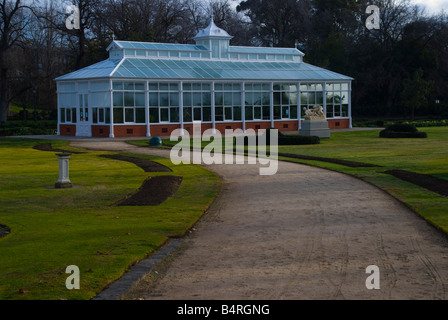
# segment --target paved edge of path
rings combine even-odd
[[[136,283],[140,281],[142,277],[152,270],[155,265],[164,259],[184,241],[181,237],[177,239],[170,239],[161,247],[157,249],[148,257],[138,262],[133,266],[120,278],[111,284],[105,289],[93,298],[92,300],[120,300]]]

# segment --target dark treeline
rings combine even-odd
[[[21,106],[38,106],[49,111],[56,108],[56,89],[54,78],[108,58],[106,49],[113,39],[155,42],[182,43],[193,43],[192,38],[202,28],[206,27],[213,15],[216,24],[233,35],[232,45],[291,47],[296,46],[306,54],[305,61],[355,78],[352,98],[354,115],[380,117],[448,116],[448,18],[447,14],[428,15],[418,7],[411,6],[409,0],[244,0],[69,0],[0,0],[0,122],[6,122],[8,105],[12,103]],[[66,26],[66,7],[73,4],[79,7],[81,19],[79,29],[68,30]],[[380,30],[367,30],[365,23],[370,14],[366,13],[367,5],[376,4],[380,9]]]

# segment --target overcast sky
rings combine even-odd
[[[426,6],[428,13],[432,14],[437,13],[439,13],[443,8],[447,13],[448,11],[448,0],[412,0],[413,3]]]

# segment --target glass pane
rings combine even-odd
[[[303,91],[300,95],[301,99],[301,104],[303,105],[307,105],[308,103],[308,93],[304,92]]]
[[[211,116],[211,107],[203,107],[203,119],[201,120],[208,122],[212,121]]]
[[[94,124],[98,123],[98,109],[96,108],[92,108],[92,121]]]
[[[232,109],[232,107],[226,107],[225,110],[225,120],[233,120]]]
[[[276,120],[280,120],[281,118],[281,107],[279,106],[274,106],[274,119]]]
[[[65,119],[66,113],[65,108],[60,108],[60,121],[61,123],[65,123]]]
[[[106,124],[110,124],[110,116],[111,112],[110,108],[106,108],[108,109],[105,109],[105,122]]]
[[[202,112],[201,108],[194,108],[194,121],[201,121],[202,119]]]
[[[192,122],[192,108],[185,108],[184,106],[183,111],[183,118],[184,122]]]
[[[289,119],[289,107],[287,107],[283,106],[282,109],[282,118],[285,119]]]
[[[150,122],[153,123],[158,123],[159,121],[159,112],[158,108],[152,108],[148,109],[150,110]]]
[[[165,92],[161,92],[159,95],[159,100],[160,106],[169,106],[169,94]]]
[[[114,123],[124,123],[124,121],[123,108],[115,108],[113,109],[114,115],[113,113],[114,119]]]
[[[134,83],[132,82],[124,82],[124,90],[134,90]]]
[[[135,122],[138,123],[146,123],[145,114],[145,109],[143,108],[136,108],[135,111]]]
[[[253,107],[250,107],[246,106],[245,109],[245,120],[249,120],[247,121],[253,120]]]
[[[223,93],[221,92],[216,92],[215,95],[215,105],[218,106],[223,106],[224,104],[224,100]]]
[[[190,93],[183,93],[183,105],[186,106],[192,106],[192,94]]]
[[[271,116],[270,118],[270,106],[263,106],[262,108],[263,116],[263,120],[270,120]]]
[[[123,93],[119,92],[114,92],[113,95],[113,106],[119,106],[117,107],[123,106]]]
[[[163,122],[168,122],[169,120],[169,112],[168,108],[161,108],[160,111],[160,121]]]
[[[202,100],[203,106],[211,106],[211,93],[209,92],[204,92],[202,95]]]
[[[149,90],[154,91],[158,91],[158,84],[156,83],[149,83]]]
[[[177,92],[175,93],[170,93],[170,106],[179,106],[179,93]]]
[[[160,83],[159,86],[159,90],[162,91],[162,90],[167,91],[169,90],[169,85],[166,83]]]
[[[231,106],[233,105],[232,100],[232,96],[234,95],[230,92],[225,92],[224,95],[224,105],[227,106]]]
[[[297,106],[290,106],[290,119],[298,119],[298,113]]]
[[[309,92],[308,95],[309,101],[307,102],[311,105],[315,105],[316,103],[316,96],[315,92]]]
[[[121,82],[113,82],[113,90],[123,90],[123,83]]]
[[[240,106],[236,106],[234,107],[233,108],[233,120],[236,121],[241,121],[242,119],[241,110],[242,110]]]
[[[175,108],[170,108],[170,122],[179,122],[180,118],[179,117],[179,108],[177,107]]]
[[[233,93],[233,105],[236,106],[241,106],[241,93],[239,92],[235,92],[237,93]]]
[[[134,122],[134,109],[132,108],[125,108],[125,122]]]
[[[281,104],[281,93],[279,92],[274,92],[273,94],[274,100],[274,104],[277,105]]]
[[[193,93],[193,106],[202,106],[202,101],[201,96],[202,94],[198,92],[199,93]]]
[[[145,93],[135,93],[135,106],[139,106],[144,107],[145,105]]]
[[[157,107],[159,105],[158,100],[158,94],[156,93],[149,93],[149,106],[152,106]]]
[[[344,117],[348,117],[348,105],[342,105],[342,112],[341,116]]]
[[[262,118],[262,116],[261,107],[254,107],[254,120],[261,120]]]
[[[134,104],[134,93],[132,92],[125,92],[124,97],[125,106],[132,106],[133,108]]]
[[[75,108],[70,109],[72,110],[72,123],[76,123],[77,121],[77,112],[76,110],[78,109]]]
[[[145,84],[143,83],[137,82],[139,83],[135,83],[135,90],[139,90],[141,91],[145,90]]]
[[[98,117],[98,122],[103,123],[104,123],[104,108],[99,108]]]
[[[215,110],[215,120],[218,121],[222,121],[224,120],[223,116],[224,108],[222,107],[216,107]]]
[[[268,92],[263,92],[262,95],[262,105],[268,105],[269,107],[270,103],[270,93]]]

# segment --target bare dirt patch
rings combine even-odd
[[[146,172],[171,172],[173,171],[169,168],[163,165],[153,161],[138,158],[120,155],[116,154],[117,155],[101,155],[101,157],[117,160],[125,161],[130,162],[141,168]]]
[[[157,176],[155,177],[150,177],[144,181],[142,185],[135,193],[131,194],[124,199],[117,203],[116,206],[153,206],[161,204],[176,193],[182,181],[182,177],[176,176]]]
[[[409,182],[427,189],[431,191],[439,194],[445,197],[448,197],[448,181],[434,177],[430,175],[416,173],[408,171],[402,170],[389,170],[384,173],[392,175],[402,180]]]
[[[85,152],[69,151],[66,150],[55,148],[54,149],[50,143],[43,143],[45,144],[40,144],[33,146],[33,149],[41,151],[56,152],[65,152],[75,154],[81,154]]]

